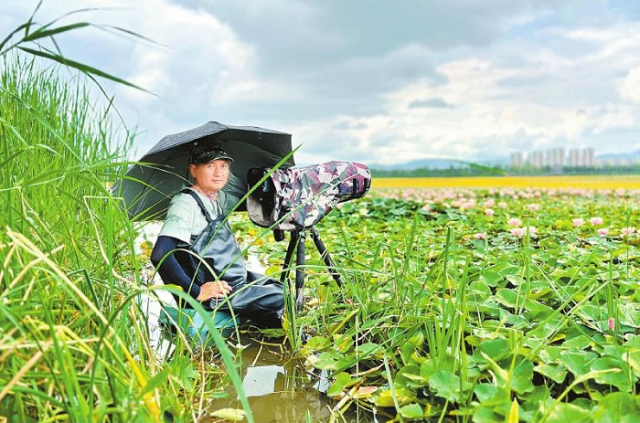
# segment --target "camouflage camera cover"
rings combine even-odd
[[[282,169],[260,168],[250,169],[248,177],[249,184],[253,186],[268,174],[267,179],[247,198],[247,208],[251,221],[260,226],[289,231],[311,227],[318,222],[339,203],[364,196],[370,187],[371,173],[366,165],[354,162],[333,161],[302,167],[294,167]]]

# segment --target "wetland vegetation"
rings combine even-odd
[[[332,406],[328,421],[347,421],[341,416],[356,407],[381,421],[503,422],[636,421],[640,416],[637,387],[640,375],[639,235],[640,191],[630,188],[586,189],[375,189],[363,199],[342,204],[317,225],[346,283],[339,289],[314,250],[308,249],[306,300],[301,311],[288,313],[283,332],[269,333],[283,350],[282,359],[328,381],[325,394]],[[126,171],[125,156],[133,140],[120,125],[108,99],[95,100],[86,87],[95,82],[88,78],[60,79],[57,67],[44,69],[1,48],[0,165],[0,421],[19,422],[52,421],[211,421],[236,418],[259,422],[243,392],[240,367],[242,337],[222,338],[197,303],[214,336],[213,348],[200,348],[181,334],[172,337],[173,353],[160,358],[151,340],[151,331],[141,300],[167,288],[148,284],[146,250],[139,244],[141,228],[134,225],[108,187]],[[257,228],[238,212],[232,222],[244,246],[272,274],[278,277],[285,249],[268,230]],[[222,414],[213,405],[222,396],[236,394],[241,412]]]

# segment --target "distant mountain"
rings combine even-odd
[[[438,170],[454,168],[466,168],[473,164],[486,166],[507,165],[508,163],[508,159],[497,159],[479,161],[469,160],[437,159],[424,159],[416,160],[404,163],[394,164],[372,164],[368,166],[372,169],[381,170],[396,170],[411,171],[419,169],[423,169]]]
[[[464,163],[459,161],[442,159],[423,159],[397,164],[372,164],[368,166],[372,169],[383,170],[405,170],[409,171],[419,169],[448,169],[452,167],[458,168],[461,167],[465,167]]]
[[[596,154],[597,159],[601,161],[614,160],[636,159],[640,159],[640,149],[632,152],[618,153]]]

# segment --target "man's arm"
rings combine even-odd
[[[165,236],[159,236],[155,244],[150,257],[151,261],[158,271],[162,279],[165,284],[175,284],[180,286],[194,298],[198,298],[200,294],[200,286],[192,282],[191,277],[185,273],[184,269],[180,265],[173,253],[180,241],[176,238]]]
[[[164,282],[169,283],[176,284],[182,287],[185,292],[189,292],[191,296],[199,301],[205,301],[215,297],[222,297],[232,292],[231,286],[225,281],[209,281],[200,286],[192,282],[191,277],[185,273],[184,269],[180,265],[173,253],[180,241],[176,238],[165,236],[159,236],[153,249],[150,258]]]

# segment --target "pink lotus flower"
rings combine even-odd
[[[528,205],[528,209],[532,211],[538,211],[540,208],[539,204],[535,203],[533,203]]]
[[[525,227],[520,227],[511,229],[511,234],[516,237],[521,238],[527,234],[528,234],[530,238],[537,237],[537,228],[533,226],[523,226]]]
[[[489,216],[493,216],[495,213],[493,209],[488,208],[484,210],[485,214],[485,215]]]
[[[608,327],[611,331],[615,330],[615,319],[613,318],[609,318],[608,321]]]
[[[483,240],[487,239],[486,238],[486,233],[477,233],[473,235],[474,239]]]
[[[579,227],[583,226],[585,222],[584,219],[580,218],[576,218],[572,220],[572,223],[574,227]]]
[[[504,209],[505,208],[507,208],[507,203],[505,202],[499,202],[498,204],[498,208],[499,207]]]
[[[523,227],[525,235],[527,233],[528,233],[530,237],[536,237],[537,235],[537,228],[533,226],[527,226]]]
[[[626,227],[621,229],[621,236],[624,237],[628,237],[632,235],[635,231],[635,228],[633,227]]]
[[[521,219],[515,218],[510,218],[507,223],[511,226],[518,227],[522,225],[522,223]]]
[[[476,204],[475,200],[469,200],[465,202],[463,202],[460,204],[460,208],[464,210],[473,208],[477,205]]]
[[[589,220],[590,224],[595,226],[602,225],[604,221],[603,222],[603,218],[599,217],[591,217]]]
[[[599,235],[603,236],[607,236],[609,233],[609,229],[605,228],[599,228],[597,231]]]
[[[494,200],[486,200],[488,201],[484,202],[484,207],[486,208],[490,208],[494,206],[495,202]]]

